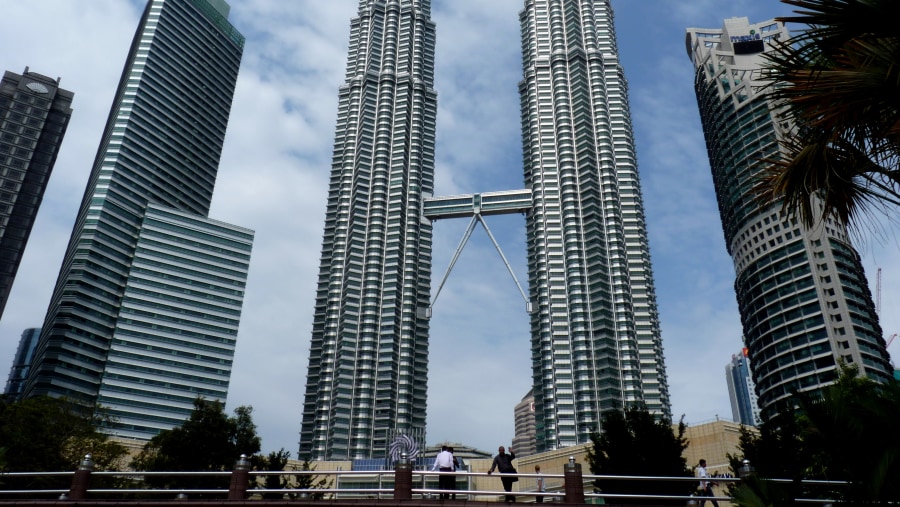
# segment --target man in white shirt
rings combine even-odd
[[[712,490],[712,485],[711,481],[705,480],[710,477],[706,469],[706,459],[701,459],[697,468],[697,473],[700,480],[699,486],[700,492],[699,507],[703,507],[706,501],[701,498],[704,497],[714,497],[714,494]],[[714,507],[719,507],[716,500],[710,500]]]
[[[432,470],[436,470],[442,472],[454,472],[453,454],[449,451],[447,446],[442,446],[441,451],[436,458]],[[438,479],[439,485],[439,489],[446,490],[455,489],[455,477],[450,474],[441,474]],[[450,499],[450,493],[440,493],[440,499]]]

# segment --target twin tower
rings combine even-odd
[[[524,189],[433,198],[437,96],[434,86],[435,25],[430,18],[431,0],[359,0],[358,14],[352,21],[345,82],[341,88],[300,439],[300,459],[360,459],[386,456],[394,439],[425,434],[433,219],[469,216],[473,224],[488,214],[525,213],[527,226],[528,299],[538,452],[583,443],[599,428],[601,413],[643,401],[654,413],[670,415],[670,404],[625,78],[618,57],[610,0],[525,0],[520,14],[523,74],[519,87],[522,120]]]

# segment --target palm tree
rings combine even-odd
[[[757,188],[763,200],[770,201],[783,198],[783,211],[798,212],[804,222],[811,226],[819,219],[834,218],[853,227],[862,214],[900,204],[900,26],[900,3],[895,0],[781,0],[797,8],[792,16],[777,18],[781,22],[806,24],[807,28],[785,41],[776,41],[777,50],[767,53],[767,71],[772,79],[771,97],[785,105],[784,120],[795,128],[781,140],[782,158],[766,161],[768,166]]]

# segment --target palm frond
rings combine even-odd
[[[771,202],[781,199],[784,211],[796,211],[808,226],[830,217],[848,225],[884,205],[897,206],[900,201],[900,42],[900,32],[896,20],[900,12],[900,3],[893,0],[781,0],[797,8],[795,15],[779,18],[782,22],[807,24],[807,28],[786,41],[775,41],[775,50],[766,53],[768,74],[772,80],[768,90],[770,99],[784,106],[782,117],[793,129],[780,140],[781,154],[762,161],[768,166],[761,173],[756,189],[761,200]]]

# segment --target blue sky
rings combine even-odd
[[[252,405],[265,450],[296,450],[337,103],[337,88],[342,84],[349,25],[357,0],[232,0],[231,22],[248,37],[210,216],[257,231],[227,406]],[[693,71],[684,46],[685,27],[721,27],[723,18],[746,15],[753,23],[790,12],[778,0],[613,0],[620,54],[628,81],[674,415],[692,423],[731,416],[723,367],[741,347],[741,329],[733,289],[734,271],[724,245],[693,89]],[[0,69],[22,72],[23,68],[62,79],[61,86],[75,92],[74,114],[4,316],[0,324],[0,374],[6,373],[23,329],[41,324],[119,76],[143,3],[136,0],[41,1],[0,0]],[[513,407],[530,388],[529,336],[524,302],[484,232],[476,231],[433,308],[427,442],[454,441],[491,451],[513,438]],[[522,188],[517,84],[521,76],[518,15],[523,0],[434,0],[432,16],[438,27],[436,88],[439,94],[436,194],[442,194]],[[882,324],[887,335],[900,331],[900,266],[896,228],[876,238],[862,238],[861,251],[874,293],[876,268],[882,268]],[[526,284],[523,216],[490,217],[488,223],[522,282]],[[467,224],[464,219],[436,223],[433,289],[438,284]],[[900,354],[900,340],[889,349]]]

